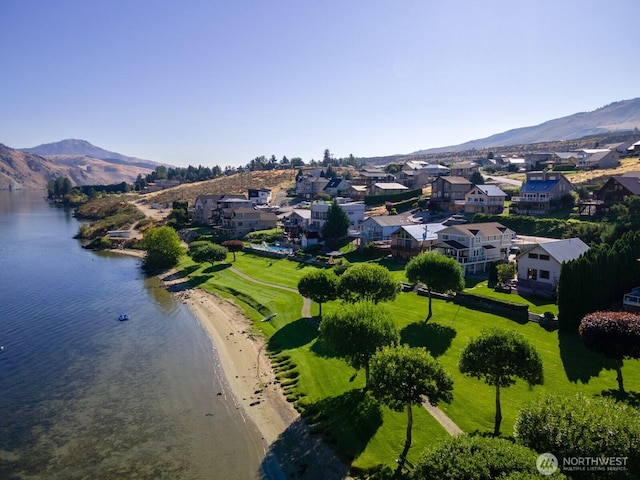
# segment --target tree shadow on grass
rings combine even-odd
[[[600,395],[603,397],[610,398],[617,401],[625,403],[632,407],[636,408],[640,408],[640,392],[626,392],[622,393],[617,389],[608,389],[602,391]]]
[[[327,346],[319,337],[318,339],[311,347],[311,351],[316,355],[320,357],[327,358],[333,358],[337,357],[334,351]]]
[[[425,324],[423,321],[410,324],[401,330],[400,335],[402,344],[407,344],[412,347],[423,347],[427,349],[434,358],[443,355],[449,348],[457,333],[455,329],[434,322]]]
[[[321,436],[311,434],[309,427],[302,418],[298,418],[270,445],[260,466],[259,478],[300,478],[337,480],[347,478],[348,470],[347,464],[334,461],[334,453],[324,441]]]
[[[369,442],[383,422],[382,410],[379,403],[364,389],[354,389],[335,397],[325,398],[306,407],[303,414],[313,433],[322,436],[325,442],[341,453],[343,461],[350,462],[364,451]]]
[[[226,263],[220,263],[211,266],[205,269],[204,269],[202,273],[207,274],[213,274],[213,273],[221,271],[231,267],[233,265]]]
[[[597,377],[603,369],[610,369],[615,368],[615,361],[587,349],[576,332],[568,332],[558,331],[560,355],[568,380],[572,382],[580,381],[586,383],[593,377]]]
[[[315,339],[318,335],[318,331],[314,324],[307,319],[303,318],[298,319],[285,325],[277,331],[269,338],[268,345],[268,351],[280,351],[302,347]]]

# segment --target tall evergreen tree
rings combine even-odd
[[[347,235],[350,223],[348,216],[335,200],[334,200],[328,209],[326,221],[322,228],[322,235],[326,243],[330,246],[336,246],[340,240],[346,237]]]

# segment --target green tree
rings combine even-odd
[[[367,263],[361,263],[350,266],[341,276],[339,285],[340,297],[344,300],[351,303],[362,300],[370,301],[376,303],[383,301],[393,301],[400,290],[400,284],[391,275],[388,269],[380,265]]]
[[[401,412],[406,407],[407,415],[407,425],[405,442],[401,457],[405,459],[412,442],[411,436],[413,420],[412,415],[412,405],[422,405],[423,396],[427,396],[429,402],[434,405],[441,401],[448,403],[452,401],[453,382],[450,376],[432,356],[424,348],[411,348],[405,346],[386,346],[377,351],[371,359],[370,388],[372,395],[382,403],[395,411]],[[396,473],[400,472],[403,464],[400,464]]]
[[[640,478],[640,417],[637,409],[609,398],[598,396],[589,396],[579,393],[565,396],[553,395],[545,396],[525,405],[520,409],[514,427],[514,435],[517,442],[539,452],[551,452],[559,458],[576,457],[627,457],[626,464],[627,471],[595,472],[576,472],[581,475],[575,478]]]
[[[506,478],[508,474],[518,472],[532,474],[537,478],[541,478],[536,466],[537,453],[525,446],[516,444],[506,439],[479,436],[459,435],[447,439],[426,449],[421,454],[411,475],[411,479],[420,480],[426,479],[457,480],[489,480]]]
[[[363,367],[365,368],[365,378],[368,385],[369,379],[369,368],[370,360],[377,349],[387,345],[394,345],[399,343],[400,337],[395,324],[389,312],[381,306],[370,302],[359,302],[352,304],[347,304],[326,315],[320,326],[320,339],[332,350],[340,356],[345,358],[349,364],[357,370]]]
[[[470,182],[475,185],[483,185],[484,183],[484,179],[481,173],[477,171],[475,171],[470,175],[469,180]]]
[[[541,360],[535,347],[519,333],[514,331],[506,331],[495,328],[488,330],[482,330],[479,337],[472,339],[462,351],[459,361],[459,368],[461,373],[483,380],[489,385],[496,387],[495,400],[496,409],[494,431],[494,436],[499,436],[502,417],[500,399],[500,388],[512,386],[518,378],[526,381],[530,386],[541,385],[544,381],[543,368]]]
[[[331,155],[329,149],[325,149],[324,151],[322,165],[324,167],[331,165],[332,159],[331,160]]]
[[[428,314],[425,320],[426,323],[432,316],[432,290],[443,292],[451,291],[456,292],[461,291],[465,285],[462,268],[455,259],[447,257],[435,251],[429,251],[420,254],[409,261],[405,269],[406,275],[409,281],[413,283],[421,282],[427,288],[429,301],[428,310]]]
[[[180,239],[177,233],[172,227],[165,226],[150,229],[145,232],[142,245],[146,251],[143,263],[144,269],[158,269],[171,268],[177,265],[180,258],[184,253],[184,248],[182,247]]]
[[[244,242],[241,240],[233,239],[235,240],[228,240],[223,242],[222,245],[227,248],[229,252],[233,253],[233,260],[235,263],[236,259],[236,252],[239,252],[243,250],[244,246]]]
[[[226,247],[207,241],[201,242],[193,242],[189,247],[188,253],[195,262],[200,263],[209,262],[212,266],[216,261],[220,262],[226,259],[229,250]]]
[[[501,264],[497,265],[497,279],[499,283],[504,285],[508,282],[513,279],[517,271],[517,264],[513,261],[505,264]]]
[[[316,269],[308,272],[302,276],[298,283],[298,292],[304,297],[309,298],[319,304],[319,317],[322,317],[322,304],[328,301],[335,300],[338,296],[338,291],[339,279],[332,270]]]
[[[640,359],[640,315],[627,312],[598,311],[586,315],[582,320],[579,327],[580,338],[587,347],[616,361],[616,368],[619,393],[625,394],[622,372],[623,360],[627,358]]]
[[[350,223],[348,216],[334,199],[327,212],[327,218],[325,223],[322,228],[322,235],[326,243],[331,246],[336,246],[340,240],[346,237],[349,229]]]

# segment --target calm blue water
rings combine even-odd
[[[80,225],[69,213],[46,204],[40,192],[0,192],[0,343],[5,349],[0,354],[0,479],[232,479],[257,478],[262,448],[259,435],[234,406],[223,380],[212,344],[192,313],[160,286],[158,279],[145,277],[136,258],[85,251],[73,237]],[[126,311],[132,320],[119,322],[117,316]]]

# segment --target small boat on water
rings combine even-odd
[[[117,318],[121,321],[125,321],[129,319],[129,315],[125,313],[122,314]]]

